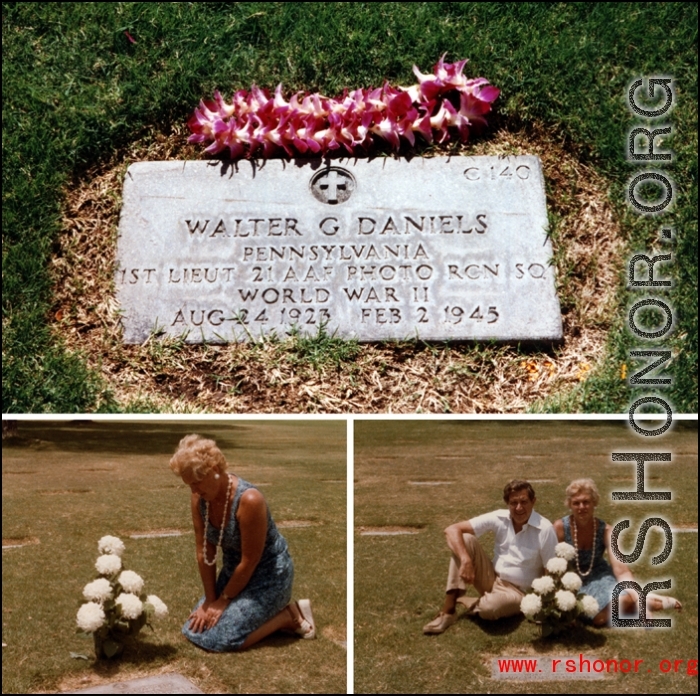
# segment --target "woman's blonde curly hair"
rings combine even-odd
[[[590,496],[594,506],[598,505],[600,497],[596,484],[591,478],[581,478],[572,481],[566,489],[566,496],[565,503],[568,507],[572,498],[577,495],[584,493]]]
[[[223,474],[228,466],[223,454],[216,444],[214,440],[204,438],[196,434],[191,434],[184,437],[180,442],[176,451],[170,460],[169,465],[174,473],[182,477],[184,473],[190,472],[196,481],[200,481],[207,475],[210,470],[217,465]]]

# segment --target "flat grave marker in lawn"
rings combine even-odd
[[[6,550],[21,548],[32,545],[36,545],[40,543],[39,539],[35,537],[25,537],[21,538],[10,538],[2,540],[2,547],[3,551]]]
[[[178,530],[171,530],[169,531],[161,531],[133,533],[128,535],[132,539],[146,539],[157,538],[178,537],[183,535],[183,532]]]
[[[421,531],[417,528],[393,526],[388,526],[386,527],[360,527],[358,530],[361,536],[392,536],[417,535]]]
[[[173,673],[112,683],[64,693],[105,694],[198,694],[205,693],[180,674]]]
[[[404,531],[363,531],[359,533],[363,536],[394,536],[413,535],[418,534],[418,532]]]
[[[275,523],[277,527],[281,529],[300,528],[306,528],[315,526],[319,523],[309,520],[280,520]]]
[[[365,341],[413,338],[436,340],[558,341],[562,336],[562,320],[554,282],[541,163],[536,156],[347,159],[324,162],[318,160],[144,162],[131,165],[125,179],[119,231],[116,285],[126,344],[143,342],[154,332],[196,343],[250,340],[275,331],[280,337],[295,326],[304,334],[315,334],[321,325],[337,336]]]
[[[575,660],[573,655],[565,656],[541,656],[537,658],[525,657],[511,657],[492,658],[492,671],[491,675],[492,679],[515,681],[558,681],[581,680],[600,680],[606,677],[606,662],[598,658],[585,655],[579,653]],[[629,661],[625,660],[623,667],[627,670]]]

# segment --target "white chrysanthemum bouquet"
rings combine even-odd
[[[167,606],[155,595],[143,594],[144,580],[134,571],[122,569],[122,555],[125,549],[124,543],[118,538],[113,536],[104,536],[97,542],[100,554],[94,566],[99,576],[83,588],[83,596],[86,601],[79,609],[77,615],[77,624],[79,631],[94,636],[96,658],[106,657],[110,658],[120,655],[123,650],[125,636],[136,635],[144,625],[149,625],[152,617],[160,618],[167,615]]]
[[[532,591],[521,600],[521,610],[528,619],[540,625],[542,637],[558,634],[573,625],[582,614],[592,619],[599,611],[598,603],[594,597],[579,592],[583,582],[579,575],[570,569],[577,550],[569,544],[562,542],[555,546],[556,555],[547,562],[545,575],[534,580],[532,584]]]

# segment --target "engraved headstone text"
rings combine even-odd
[[[563,331],[554,282],[541,165],[535,156],[350,160],[239,162],[148,162],[133,164],[127,172],[119,234],[116,286],[123,319],[125,343],[144,342],[152,332],[185,337],[188,342],[249,340],[274,331],[282,335],[294,326],[304,333],[315,333],[321,325],[340,336],[371,340],[418,338],[425,340],[560,340]]]

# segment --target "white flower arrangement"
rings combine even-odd
[[[570,590],[558,590],[555,594],[555,600],[558,607],[562,612],[567,612],[572,610],[576,605],[576,597]]]
[[[580,577],[577,573],[569,571],[564,574],[561,579],[562,586],[567,590],[574,592],[578,592],[582,585],[582,581]]]
[[[126,547],[120,538],[114,536],[106,535],[101,538],[98,542],[98,549],[101,554],[113,554],[121,557]]]
[[[83,592],[84,598],[90,601],[103,602],[113,596],[111,583],[105,578],[99,578],[85,585]]]
[[[153,609],[156,618],[164,618],[168,613],[168,609],[164,602],[156,595],[148,595],[146,601]]]
[[[115,604],[119,606],[121,611],[122,616],[128,619],[136,619],[143,613],[143,604],[139,597],[131,593],[122,593],[115,599]]]
[[[575,560],[576,555],[576,551],[575,547],[570,544],[566,542],[559,542],[555,547],[555,553],[557,557],[565,559],[567,562]]]
[[[100,604],[92,601],[82,605],[78,611],[76,619],[78,627],[83,631],[89,633],[93,633],[99,629],[104,625],[106,617],[104,610]]]
[[[544,576],[533,580],[532,587],[535,592],[540,595],[543,595],[554,591],[555,585],[553,578],[549,576]]]
[[[569,567],[575,557],[574,547],[565,543],[558,543],[555,548],[556,555],[546,563],[546,574],[532,582],[532,591],[523,597],[520,607],[527,619],[539,625],[542,637],[557,634],[573,626],[581,615],[592,618],[599,612],[598,603],[593,597],[580,593],[582,582],[580,576]]]
[[[122,570],[122,555],[125,549],[123,542],[118,537],[106,536],[99,539],[98,548],[102,555],[97,558],[95,568],[100,576],[83,587],[83,597],[88,601],[79,608],[76,619],[79,630],[94,637],[96,656],[112,658],[122,653],[124,637],[130,635],[135,635],[148,623],[151,617],[161,618],[167,616],[168,608],[156,595],[143,595],[144,579],[132,570]]]
[[[95,567],[98,573],[105,576],[113,575],[120,571],[122,566],[122,562],[120,556],[109,554],[105,554],[98,557],[95,564]]]
[[[582,613],[591,619],[595,617],[598,614],[600,610],[598,602],[595,598],[589,595],[583,595],[580,601]]]
[[[553,575],[562,575],[567,572],[568,566],[568,562],[563,558],[557,557],[553,557],[547,562],[546,566],[546,570]]]
[[[542,608],[542,602],[539,596],[535,594],[526,594],[521,601],[520,610],[528,619],[532,620],[536,614],[540,612]]]
[[[117,581],[127,593],[132,593],[137,595],[142,592],[144,585],[143,579],[136,573],[130,570],[124,570],[118,577]]]

